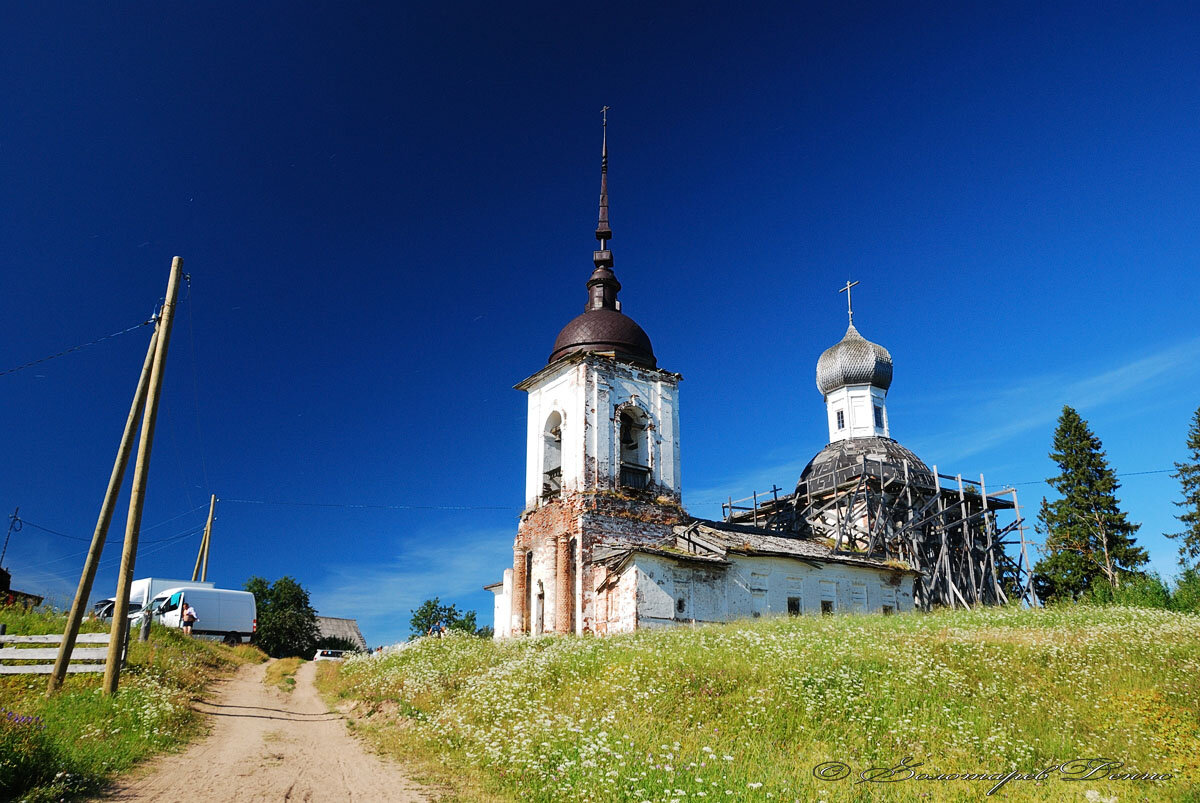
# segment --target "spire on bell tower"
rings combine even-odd
[[[602,111],[602,132],[601,188],[600,192],[598,224],[595,234],[600,246],[596,254],[596,266],[600,267],[601,255],[608,254],[606,266],[612,267],[611,253],[607,247],[607,242],[612,236],[609,220],[607,184],[607,173],[608,163],[606,134],[607,130],[607,116],[608,106],[603,106]]]
[[[607,116],[608,106],[603,106],[602,111],[602,139],[601,184],[598,221],[595,236],[599,244],[599,249],[594,251],[593,260],[595,268],[587,283],[589,294],[588,303],[584,310],[606,309],[620,311],[620,304],[616,297],[621,287],[612,270],[613,257],[607,241],[613,236],[609,222],[607,182],[608,157],[607,152]]]

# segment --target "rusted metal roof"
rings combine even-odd
[[[598,309],[590,309],[569,322],[560,332],[555,342],[548,362],[553,362],[569,354],[576,352],[611,353],[615,356],[654,369],[657,365],[649,337],[635,321],[617,310],[603,307]]]

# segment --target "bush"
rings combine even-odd
[[[1176,581],[1171,600],[1172,608],[1181,612],[1200,613],[1200,573],[1193,569],[1187,569]]]
[[[1156,573],[1143,574],[1137,573],[1122,577],[1120,585],[1115,589],[1104,583],[1092,585],[1083,596],[1082,601],[1087,604],[1102,605],[1117,605],[1129,607],[1168,609],[1172,607],[1171,592]]]
[[[316,643],[314,653],[309,658],[315,657],[316,651],[323,650],[339,650],[345,652],[356,652],[360,651],[360,647],[354,642],[348,639],[334,636],[323,636]]]

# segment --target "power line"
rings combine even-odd
[[[112,333],[81,344],[76,345],[39,359],[34,360],[4,371],[0,371],[0,376],[11,374],[85,348],[128,333],[155,322],[157,316],[153,316],[142,322],[117,332]]]
[[[207,505],[201,504],[189,510],[171,517],[149,526],[141,528],[140,532],[144,533],[148,531],[165,525],[166,524],[196,512],[205,508]]]
[[[1174,468],[1131,472],[1114,473],[1117,478],[1160,474],[1175,472]],[[1012,488],[1031,485],[1039,485],[1048,484],[1048,480],[1034,480],[1015,483],[999,483],[995,486],[1000,489],[1007,488]],[[724,503],[728,501],[727,499],[709,500],[688,500],[689,504],[696,505],[706,505]],[[992,487],[991,482],[988,487]]]
[[[149,554],[160,550],[172,544],[203,532],[203,526],[174,535],[141,543],[158,545],[151,549],[143,551],[139,546],[138,555]],[[29,570],[38,569],[52,564],[86,555],[87,551],[73,553],[36,564],[24,566],[22,570]],[[122,558],[117,557],[103,561],[98,565],[103,566],[112,566]]]
[[[187,307],[188,315],[189,343],[192,361],[193,384],[195,408],[195,424],[201,464],[205,485],[205,490],[211,493],[211,485],[207,471],[203,434],[200,421],[199,383],[196,356],[192,306],[190,299],[192,289],[190,273],[184,276],[187,282],[188,292],[184,300]]]
[[[82,537],[72,535],[48,528],[23,518],[17,520],[21,524],[26,524],[38,530],[72,540],[91,543],[92,537]],[[139,544],[152,544],[175,539],[184,535],[192,534],[203,530],[202,526],[197,529],[194,527],[171,536],[166,536],[162,538],[146,540],[139,539]]]
[[[14,531],[19,531],[22,524],[27,524],[39,530],[73,540],[90,542],[91,538],[76,536],[61,532],[44,526],[20,517],[13,516],[16,526]],[[140,529],[140,533],[144,533],[191,514],[204,508],[203,504],[189,510]]]
[[[1117,473],[1113,476],[1120,477],[1124,477],[1148,475],[1167,473],[1173,472],[1176,469],[1161,469],[1156,470]],[[1035,480],[1016,483],[1011,483],[1003,484],[1002,487],[1016,487],[1030,485],[1048,484],[1048,480]]]
[[[220,501],[226,503],[233,503],[280,506],[334,508],[362,509],[403,510],[434,510],[467,511],[478,510],[509,511],[522,509],[514,506],[423,505],[349,503],[304,502],[277,500],[242,499],[221,497]]]
[[[25,519],[20,519],[21,522],[41,531],[68,539],[90,543],[91,538],[85,538],[71,535],[55,530],[43,526]]]

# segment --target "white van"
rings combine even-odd
[[[131,619],[137,616],[147,602],[154,599],[161,591],[169,588],[189,586],[199,588],[214,588],[214,583],[206,581],[193,581],[155,577],[134,579],[131,583],[129,597],[128,612]],[[99,619],[111,619],[116,597],[111,597],[98,601],[94,606],[94,616]]]
[[[193,636],[235,644],[249,642],[258,625],[255,599],[252,592],[187,586],[167,589],[159,593],[149,605],[155,621],[172,628],[182,628],[181,613],[184,600],[195,609],[197,619],[192,629]]]

